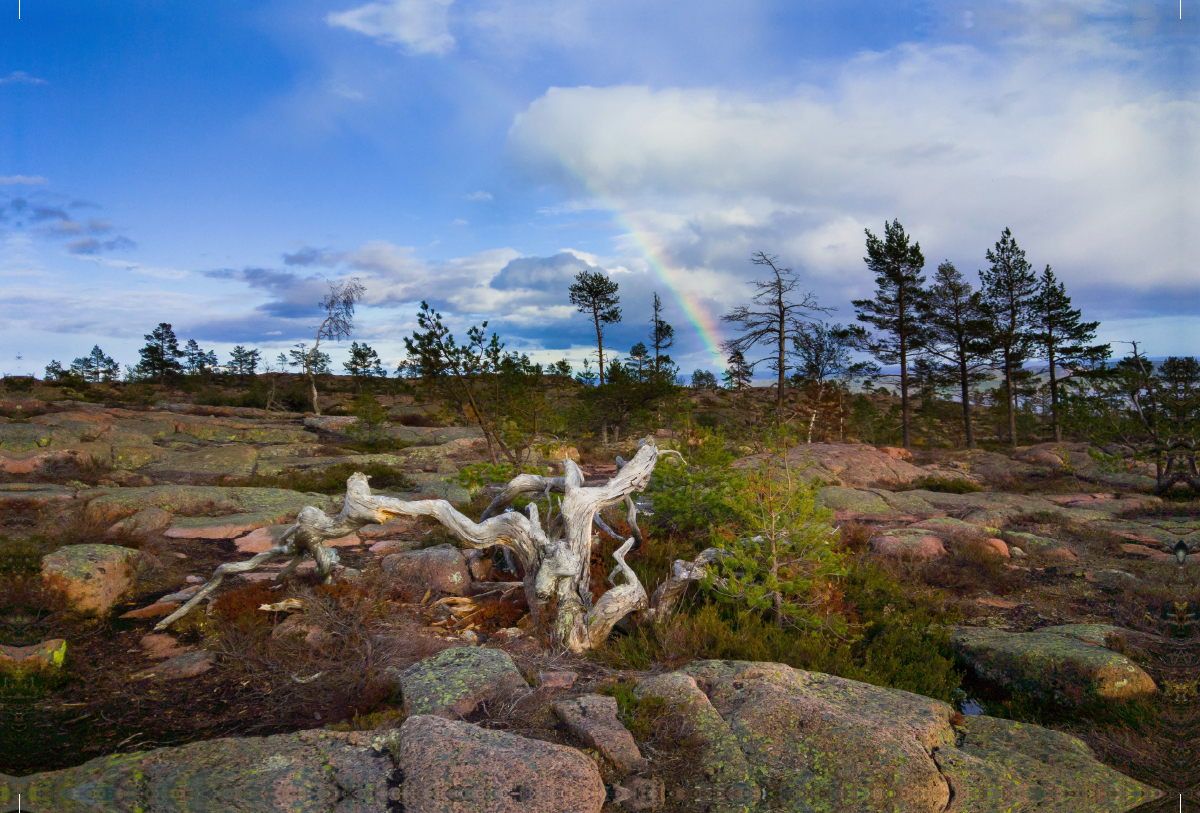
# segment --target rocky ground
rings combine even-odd
[[[486,460],[484,443],[470,428],[393,427],[388,431],[411,446],[373,455],[350,451],[346,419],[176,405],[139,410],[0,401],[0,555],[5,581],[0,603],[0,775],[0,810],[22,796],[24,810],[466,811],[681,810],[1121,811],[1178,808],[1174,792],[1197,792],[1195,742],[1197,569],[1195,557],[1175,558],[1200,543],[1200,510],[1147,496],[1147,470],[1106,471],[1078,444],[1048,444],[1007,455],[983,451],[909,453],[852,444],[814,444],[794,450],[791,461],[826,483],[818,497],[862,555],[884,562],[898,578],[938,582],[961,620],[951,639],[970,675],[962,710],[929,698],[775,664],[715,661],[650,672],[614,671],[596,660],[552,653],[528,633],[519,589],[485,557],[461,553],[431,521],[395,521],[333,542],[343,565],[360,576],[340,586],[273,587],[274,570],[230,579],[214,603],[164,633],[151,628],[198,589],[216,565],[267,550],[302,506],[335,509],[338,496],[283,487],[332,466],[383,464],[407,475],[403,497],[439,496],[461,504],[488,499],[451,482],[462,466]],[[1052,708],[1034,726],[982,714],[1015,699]],[[598,478],[612,467],[584,467]]]

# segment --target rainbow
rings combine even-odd
[[[569,174],[579,181],[592,197],[602,203],[604,209],[613,213],[614,220],[629,238],[631,244],[668,291],[671,298],[677,303],[691,327],[712,359],[714,366],[723,371],[727,365],[721,346],[721,334],[717,321],[700,300],[686,285],[686,269],[678,268],[666,262],[666,252],[653,244],[653,237],[650,231],[638,228],[616,200],[599,188],[592,178],[571,163],[566,157],[543,142],[546,153],[552,155]],[[500,87],[485,73],[447,56],[442,62],[466,84],[474,87],[487,102],[502,105],[504,112],[515,116],[524,106],[505,89]]]

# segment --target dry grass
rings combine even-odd
[[[448,643],[423,633],[419,616],[397,605],[401,597],[379,571],[368,571],[359,581],[314,587],[301,586],[294,594],[305,606],[290,622],[296,632],[280,635],[275,628],[282,615],[257,610],[260,603],[279,601],[284,595],[259,584],[226,593],[214,605],[214,623],[217,633],[216,647],[224,656],[223,666],[256,691],[273,723],[310,727],[314,721],[338,722],[385,711],[396,690],[387,669],[401,669],[446,647]]]

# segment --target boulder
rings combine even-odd
[[[397,580],[420,590],[431,589],[453,596],[467,596],[471,578],[465,558],[459,549],[449,544],[443,544],[435,547],[392,554],[385,557],[382,563],[383,570],[395,576]]]
[[[405,712],[410,715],[466,716],[481,703],[527,691],[529,687],[510,656],[502,650],[467,646],[448,649],[416,663],[401,671],[389,670],[398,683]]]
[[[939,558],[945,554],[945,549],[941,539],[935,536],[918,532],[907,534],[894,533],[873,537],[871,541],[871,550],[875,553],[883,555],[910,558],[918,560],[927,560]]]
[[[645,767],[645,762],[632,736],[619,719],[616,698],[593,694],[573,697],[566,697],[555,700],[552,706],[554,712],[563,722],[571,733],[588,743],[622,771],[631,772]]]
[[[163,533],[170,527],[174,518],[170,512],[152,506],[116,523],[109,528],[107,535],[114,536],[126,533],[136,535],[143,535]]]
[[[136,549],[107,545],[85,544],[63,547],[43,557],[41,571],[44,578],[62,589],[72,607],[79,612],[106,614],[120,596],[135,583],[135,565],[140,555]]]
[[[592,761],[575,749],[433,716],[417,715],[406,718],[400,729],[399,767],[403,773],[403,809],[408,813],[575,813],[600,813],[607,795],[598,769]]]
[[[1018,691],[1061,704],[1073,705],[1099,701],[1117,701],[1144,697],[1157,691],[1154,682],[1146,672],[1125,656],[1072,635],[1069,626],[1048,628],[1026,633],[1012,633],[982,628],[958,628],[951,633],[951,643],[960,656],[982,677]]]
[[[671,793],[683,803],[681,809],[757,809],[763,794],[741,778],[743,771],[765,787],[773,810],[819,810],[834,813],[892,810],[910,813],[1004,813],[1019,810],[1122,812],[1162,795],[1156,790],[1133,781],[1096,761],[1082,741],[1032,725],[983,717],[960,718],[948,704],[910,693],[768,663],[700,661],[679,672],[657,676],[638,685],[637,696],[660,696],[689,715],[699,743],[697,779]]]
[[[376,542],[370,546],[369,551],[385,557],[397,553],[401,553],[416,550],[422,544],[420,539],[383,539]]]
[[[14,811],[18,793],[25,800],[22,809],[31,813],[103,813],[123,811],[215,813],[371,813],[396,809],[392,796],[397,780],[395,765],[389,751],[396,733],[333,732],[316,730],[259,738],[224,738],[147,751],[111,754],[68,769],[17,778],[0,775],[0,800],[9,800]]]

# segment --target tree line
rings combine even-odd
[[[930,285],[922,272],[926,261],[918,243],[911,239],[897,219],[885,224],[882,238],[866,229],[866,264],[875,276],[875,297],[853,301],[859,325],[828,324],[819,318],[833,309],[821,306],[813,294],[798,292],[799,278],[792,269],[779,266],[777,257],[758,252],[750,260],[770,273],[752,283],[756,289],[749,304],[734,308],[723,317],[739,334],[723,344],[728,358],[726,381],[732,388],[746,387],[754,367],[764,363],[777,374],[776,411],[782,415],[788,382],[845,390],[851,379],[890,380],[899,389],[902,443],[908,449],[912,442],[911,388],[915,381],[935,390],[954,389],[961,403],[964,434],[969,448],[976,445],[971,412],[972,393],[995,373],[1002,377],[998,393],[1005,403],[1009,444],[1018,444],[1017,402],[1039,375],[1048,375],[1051,425],[1056,439],[1062,440],[1062,375],[1097,366],[1112,356],[1109,344],[1093,344],[1099,323],[1085,321],[1048,264],[1038,276],[1008,228],[985,254],[989,267],[979,270],[979,286],[975,289],[950,260],[940,263]],[[851,361],[851,351],[867,352],[877,363],[900,368],[897,374],[884,375],[876,363]],[[1029,370],[1028,361],[1044,361],[1042,371]],[[759,358],[746,360],[757,349]]]

